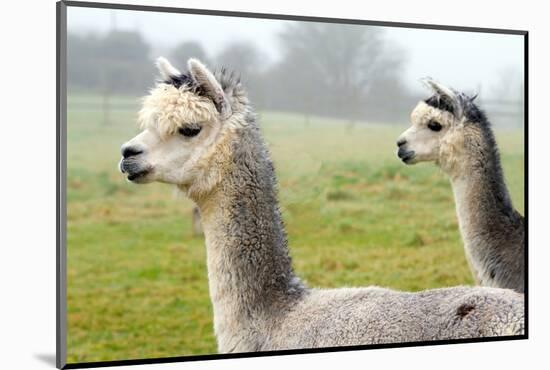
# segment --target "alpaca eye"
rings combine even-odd
[[[430,121],[427,126],[428,126],[429,129],[436,132],[441,130],[442,129],[442,125],[439,123],[435,121]]]
[[[178,130],[178,131],[180,134],[186,137],[193,137],[199,134],[201,130],[201,127],[183,127]]]

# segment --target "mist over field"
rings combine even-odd
[[[154,62],[158,56],[166,56],[179,70],[186,70],[186,62],[191,57],[199,58],[213,69],[224,67],[241,75],[251,94],[252,101],[258,110],[272,110],[388,124],[406,124],[411,109],[420,98],[425,98],[429,91],[420,83],[420,79],[428,76],[459,90],[477,96],[477,100],[490,115],[495,126],[523,128],[523,36],[496,34],[292,21],[99,9],[68,8],[68,84],[72,92],[93,91],[107,97],[119,93],[141,97],[153,83],[156,72]]]

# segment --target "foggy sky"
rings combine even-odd
[[[404,76],[405,84],[414,91],[425,92],[418,81],[421,77],[429,76],[457,89],[469,92],[476,92],[480,89],[489,96],[503,75],[510,79],[523,81],[523,37],[518,35],[510,35],[384,27],[386,38],[404,50],[407,60]],[[246,40],[255,44],[268,58],[270,62],[279,59],[279,47],[276,34],[291,21],[148,12],[124,10],[114,10],[68,7],[68,32],[86,33],[91,32],[106,32],[111,29],[139,31],[153,48],[153,57],[166,52],[181,41],[198,40],[210,55],[217,53],[228,43],[237,40]],[[172,61],[176,65],[181,67],[184,61]]]

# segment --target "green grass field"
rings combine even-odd
[[[69,101],[68,124],[68,363],[216,353],[212,324],[212,310],[208,294],[205,250],[202,238],[191,236],[191,201],[175,196],[171,186],[160,184],[139,186],[128,183],[117,169],[120,145],[137,133],[134,110],[111,111],[109,125],[102,124],[102,115],[96,110],[70,109],[86,99],[76,98]],[[358,124],[352,127],[344,121],[311,118],[308,125],[301,116],[266,112],[260,114],[261,125],[272,152],[279,181],[280,202],[286,224],[295,270],[311,287],[332,287],[376,285],[405,290],[416,290],[472,283],[460,240],[451,189],[447,179],[434,165],[424,164],[408,167],[401,164],[395,156],[395,139],[404,128]],[[524,176],[523,133],[517,130],[497,132],[507,182],[516,207],[523,213]]]

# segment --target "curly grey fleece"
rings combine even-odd
[[[179,187],[198,204],[201,214],[206,242],[209,290],[213,307],[214,326],[219,352],[241,352],[417,341],[524,334],[524,296],[511,290],[477,287],[459,287],[414,293],[401,292],[377,287],[330,289],[314,289],[306,287],[293,272],[287,244],[287,238],[278,205],[274,167],[243,88],[239,82],[228,77],[222,72],[217,77],[231,105],[231,116],[224,122],[219,140],[207,152],[210,157],[200,158],[201,166],[194,183]]]
[[[479,287],[458,287],[410,293],[376,287],[329,289],[311,289],[304,286],[293,272],[287,246],[287,240],[276,197],[274,168],[256,124],[252,123],[242,128],[232,144],[232,171],[223,178],[218,188],[211,193],[209,199],[200,201],[207,247],[210,292],[214,310],[215,331],[220,352],[237,352],[401,342],[483,337],[524,334],[524,295],[509,290]]]

